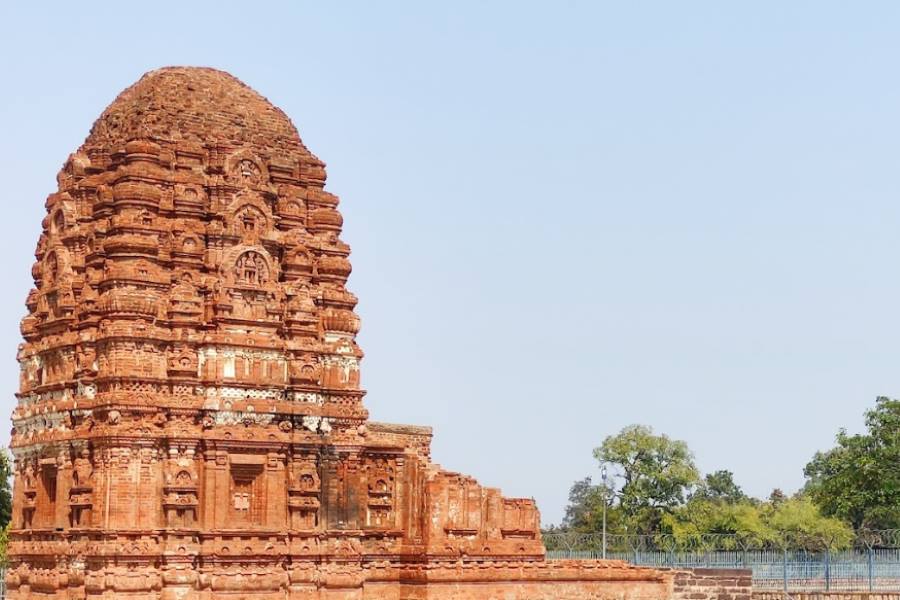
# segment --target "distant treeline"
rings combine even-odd
[[[775,488],[766,500],[749,497],[735,482],[732,471],[721,470],[701,476],[686,442],[674,440],[643,425],[632,425],[607,438],[593,452],[607,478],[598,482],[590,477],[573,483],[563,522],[548,531],[600,532],[604,502],[607,508],[607,531],[611,534],[646,535],[665,534],[682,541],[710,534],[735,534],[759,544],[787,541],[802,548],[824,544],[835,548],[848,545],[858,530],[900,529],[900,401],[881,397],[866,415],[866,433],[851,436],[843,429],[837,434],[835,448],[815,454],[804,470],[806,485],[792,497]]]

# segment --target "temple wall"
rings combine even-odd
[[[555,581],[552,573],[544,573],[548,580],[519,580],[508,575],[502,580],[492,573],[482,574],[483,580],[471,575],[460,581],[429,581],[421,583],[391,582],[349,582],[345,585],[287,584],[284,578],[260,577],[248,572],[244,577],[216,580],[215,576],[207,578],[202,589],[191,586],[160,585],[160,580],[123,574],[104,577],[102,587],[95,582],[86,586],[53,587],[58,581],[48,582],[34,581],[32,585],[20,587],[7,595],[7,600],[41,599],[128,600],[419,600],[669,600],[673,598],[671,581],[651,578],[596,579],[580,580],[563,578]]]
[[[163,570],[162,574],[124,567],[89,570],[83,579],[45,569],[33,569],[24,580],[15,580],[7,596],[8,600],[39,598],[142,600],[218,600],[231,598],[245,600],[674,600],[693,597],[683,593],[688,588],[674,584],[675,578],[685,581],[683,573],[668,573],[615,561],[561,561],[553,563],[524,563],[517,566],[509,562],[442,563],[438,566],[432,565],[393,567],[384,562],[362,565],[358,562],[293,563],[288,569],[280,560],[265,564],[222,563],[205,567],[199,571],[187,564]],[[723,589],[716,577],[703,576],[702,581],[710,582],[704,598],[718,598]]]

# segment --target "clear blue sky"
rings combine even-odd
[[[829,447],[838,428],[860,429],[863,412],[879,394],[900,396],[900,76],[900,2],[761,1],[747,2],[303,2],[3,3],[0,9],[0,64],[2,68],[0,163],[5,211],[0,228],[5,258],[0,263],[0,380],[3,414],[10,414],[18,379],[14,357],[45,196],[55,189],[55,173],[114,95],[150,69],[171,64],[207,65],[229,70],[291,115],[308,146],[329,165],[329,190],[340,195],[355,269],[349,286],[361,297],[363,374],[373,419],[435,425],[434,458],[447,468],[467,472],[511,495],[536,496],[547,523],[560,521],[570,483],[596,471],[590,452],[605,437],[632,423],[644,423],[689,443],[702,470],[731,469],[748,492],[763,496],[776,486],[792,492],[803,484],[802,467],[816,450]]]

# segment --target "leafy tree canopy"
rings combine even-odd
[[[689,488],[699,481],[699,473],[694,463],[692,454],[684,441],[674,440],[665,435],[656,435],[650,427],[640,425],[630,425],[615,435],[607,437],[600,446],[594,450],[594,457],[602,463],[609,463],[617,467],[623,481],[619,495],[620,504],[629,515],[645,509],[661,509],[676,506],[683,503]]]
[[[0,449],[0,527],[5,527],[10,523],[12,512],[12,496],[10,482],[12,475],[12,466],[10,457],[5,449]]]
[[[582,531],[600,530],[604,499],[607,505],[607,519],[608,531],[620,533],[646,533],[656,530],[665,511],[684,502],[692,486],[699,481],[699,475],[691,453],[685,442],[671,439],[664,435],[656,435],[650,427],[633,425],[612,436],[607,437],[600,446],[594,450],[594,457],[603,465],[608,465],[613,474],[606,490],[592,482],[590,478],[576,482],[572,487],[563,526]]]
[[[712,534],[724,534],[732,537],[706,541],[726,548],[728,544],[767,545],[814,550],[845,548],[849,545],[854,535],[851,527],[843,521],[823,515],[816,505],[807,498],[799,496],[794,498],[784,499],[776,504],[752,502],[746,499],[735,503],[728,503],[700,498],[693,498],[685,505],[663,517],[662,530],[672,534],[678,543],[685,544],[695,543]]]
[[[883,529],[900,527],[900,460],[900,401],[882,397],[877,399],[876,406],[865,414],[866,433],[852,435],[843,430],[839,431],[834,449],[817,453],[804,470],[807,480],[805,491],[826,515],[848,520],[855,528]]]
[[[687,444],[653,432],[648,426],[633,425],[606,439],[594,452],[595,458],[615,474],[608,488],[597,485],[589,478],[578,481],[572,486],[563,526],[567,531],[596,532],[601,530],[604,503],[607,509],[607,531],[612,534],[671,534],[677,543],[689,544],[706,543],[744,545],[772,545],[811,549],[844,548],[852,541],[853,530],[838,509],[851,501],[876,498],[883,503],[866,507],[869,521],[889,522],[892,508],[890,495],[867,495],[866,489],[877,487],[863,466],[885,461],[884,470],[891,464],[900,464],[900,454],[893,454],[900,443],[900,403],[879,402],[878,407],[868,415],[869,437],[839,435],[839,447],[827,454],[818,455],[806,472],[812,478],[806,493],[789,497],[776,488],[765,502],[748,497],[737,484],[731,471],[719,470],[707,474],[701,479]],[[852,485],[864,485],[862,490],[853,490]],[[893,473],[883,481],[895,481]]]
[[[692,499],[701,499],[726,503],[737,503],[749,499],[741,488],[735,483],[732,472],[727,470],[720,470],[706,475],[697,487],[696,491],[692,494]]]
[[[716,534],[733,536],[737,535],[746,540],[757,544],[773,542],[772,534],[758,505],[745,500],[737,503],[728,503],[695,496],[684,506],[664,516],[662,520],[662,532],[673,534],[677,542],[685,544],[711,534]]]
[[[854,531],[847,523],[836,518],[823,515],[819,508],[808,498],[801,495],[781,502],[776,506],[763,505],[763,518],[773,533],[778,542],[787,547],[797,548],[818,549],[828,548],[833,549],[847,548],[854,536]]]

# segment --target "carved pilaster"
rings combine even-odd
[[[294,530],[307,531],[315,530],[319,525],[319,518],[321,483],[316,456],[311,453],[298,453],[293,456],[288,474],[288,508],[290,515],[290,528]]]
[[[72,477],[72,483],[69,493],[69,526],[74,527],[89,527],[93,525],[93,516],[92,512],[94,501],[93,495],[94,487],[94,466],[91,451],[86,447],[74,450],[77,454],[73,462]]]

